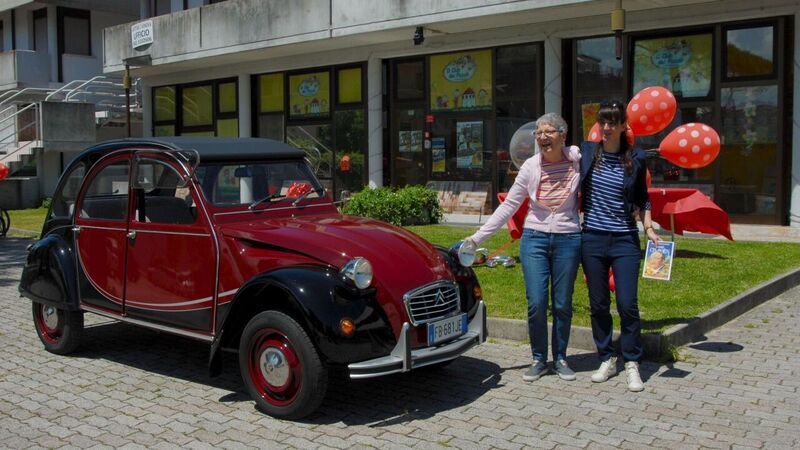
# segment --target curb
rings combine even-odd
[[[673,326],[661,333],[646,333],[642,335],[645,358],[655,360],[671,359],[672,349],[692,342],[703,336],[707,332],[724,324],[755,307],[800,284],[800,267],[760,284],[703,313],[686,323]],[[529,341],[527,322],[523,320],[487,317],[489,337],[519,341]],[[596,350],[593,339],[591,328],[572,326],[570,334],[570,347],[590,351]],[[615,330],[613,339],[617,344],[620,334]]]

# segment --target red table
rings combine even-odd
[[[697,189],[679,188],[649,188],[648,192],[650,197],[652,219],[660,224],[662,228],[681,235],[686,231],[691,231],[725,236],[728,240],[733,240],[730,230],[730,221],[727,213],[709,198]]]

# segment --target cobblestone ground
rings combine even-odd
[[[592,384],[589,377],[597,364],[593,355],[576,353],[568,357],[579,378],[567,383],[550,374],[531,384],[520,379],[530,359],[528,346],[504,343],[486,343],[437,373],[407,374],[365,381],[334,380],[320,411],[300,422],[277,421],[258,412],[243,390],[233,355],[226,356],[226,374],[213,380],[206,376],[207,348],[202,344],[87,316],[86,344],[75,356],[61,357],[45,353],[32,327],[30,302],[18,297],[19,264],[21,244],[0,239],[0,448],[176,448],[448,448],[508,449],[541,447],[618,448],[787,448],[800,446],[800,369],[798,317],[800,313],[800,288],[789,291],[708,335],[707,339],[681,349],[682,361],[665,365],[648,361],[641,366],[647,390],[637,394],[626,392],[624,376],[617,376],[602,384]]]

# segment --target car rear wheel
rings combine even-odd
[[[243,331],[239,347],[239,362],[241,374],[250,395],[255,401],[258,408],[271,416],[288,419],[296,419],[306,416],[318,408],[324,398],[327,387],[328,375],[313,344],[304,330],[296,321],[287,315],[276,311],[267,311],[259,314],[252,318]]]
[[[79,311],[70,311],[39,303],[33,302],[32,307],[33,318],[37,333],[46,350],[52,353],[62,355],[71,353],[79,347],[84,327],[83,313]]]

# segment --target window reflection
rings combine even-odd
[[[286,131],[287,143],[295,147],[305,150],[308,160],[320,178],[331,178],[332,174],[331,168],[333,155],[331,137],[331,126],[327,124],[322,125],[315,125],[293,126],[287,127]]]
[[[757,76],[774,74],[774,57],[773,26],[731,30],[727,30],[726,37],[727,45],[725,50],[727,61],[726,73],[728,77]]]

